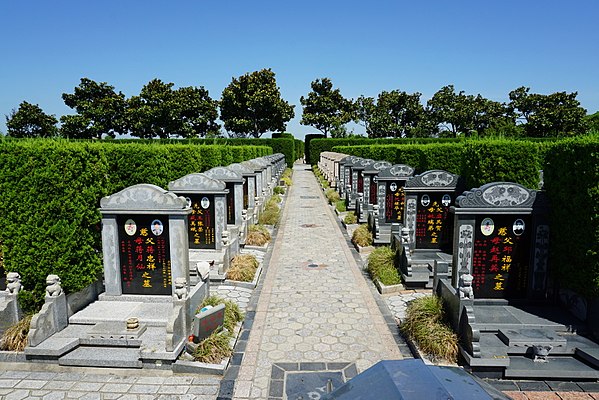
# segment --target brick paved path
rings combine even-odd
[[[382,359],[402,359],[401,354],[393,337],[382,316],[331,210],[327,205],[312,172],[305,165],[295,165],[292,185],[290,191],[256,311],[255,318],[241,367],[235,385],[234,399],[268,399],[269,380],[273,364],[285,362],[311,362],[318,361],[355,363],[360,372]]]

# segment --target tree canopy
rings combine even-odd
[[[233,77],[231,83],[223,90],[220,103],[221,120],[227,130],[233,132],[233,136],[245,136],[250,135],[256,138],[261,137],[266,132],[281,132],[285,130],[287,124],[294,116],[294,106],[282,99],[280,90],[276,83],[275,74],[269,68],[248,73],[237,78]]]
[[[17,110],[13,109],[10,115],[6,115],[7,135],[12,137],[21,138],[50,137],[56,136],[58,130],[56,125],[58,121],[55,116],[46,114],[37,104],[33,104],[23,101],[19,106]]]
[[[354,119],[355,115],[355,107],[352,101],[344,98],[339,89],[333,89],[332,81],[328,78],[317,79],[311,83],[312,90],[307,97],[301,97],[300,101],[303,107],[303,112],[300,124],[305,125],[312,126],[324,133],[326,138],[330,133],[344,132],[342,126]]]

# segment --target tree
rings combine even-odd
[[[505,104],[493,101],[485,98],[480,95],[466,95],[462,90],[458,93],[455,92],[453,85],[448,85],[439,90],[427,103],[431,114],[432,120],[446,129],[453,138],[459,135],[469,135],[474,133],[480,136],[485,136],[490,129],[496,130],[498,126],[506,126],[515,124],[515,119],[509,108]]]
[[[326,138],[329,132],[334,132],[339,131],[339,128],[354,119],[355,113],[355,107],[352,101],[344,98],[341,94],[339,89],[333,89],[332,81],[328,78],[317,79],[311,83],[312,92],[310,92],[306,98],[302,96],[300,100],[303,107],[303,115],[300,124],[312,126],[324,133]]]
[[[365,127],[366,133],[369,137],[374,137],[374,133],[371,126],[371,123],[375,109],[374,98],[370,97],[366,97],[362,95],[355,102],[356,122]]]
[[[218,117],[218,101],[212,99],[209,95],[209,93],[203,86],[198,87],[183,87],[173,92],[175,107],[175,112],[181,124],[179,131],[179,135],[186,138],[197,137],[215,136],[219,134],[220,125],[215,121]]]
[[[37,104],[33,104],[23,101],[19,106],[17,110],[13,109],[10,115],[6,115],[7,136],[22,138],[45,137],[51,137],[56,136],[58,130],[56,125],[58,121],[55,116],[46,114]]]
[[[425,116],[424,109],[420,102],[420,93],[409,94],[405,92],[397,90],[389,92],[384,91],[379,94],[372,117],[371,124],[371,129],[375,137],[412,137],[415,130],[423,120]]]
[[[527,136],[536,137],[547,137],[570,136],[586,133],[587,126],[585,118],[586,114],[586,110],[580,106],[580,102],[576,99],[577,92],[570,93],[562,92],[557,92],[549,95],[535,94],[529,94],[530,88],[524,87],[520,87],[509,93],[510,102],[509,106],[516,114],[520,123],[524,125],[524,129]]]
[[[156,137],[165,139],[178,134],[179,124],[176,117],[176,110],[173,91],[174,83],[165,83],[158,79],[153,79],[144,86],[141,91],[139,96],[133,96],[128,100],[127,119],[128,124],[131,135],[144,139],[150,139]]]
[[[125,118],[126,103],[124,94],[115,92],[114,87],[104,82],[99,83],[87,78],[81,78],[79,86],[75,87],[73,94],[63,93],[62,98],[67,106],[76,110],[77,115],[69,115],[61,117],[61,134],[66,137],[73,138],[80,138],[101,139],[103,134],[114,138],[118,134],[123,134],[127,133]]]
[[[584,117],[585,122],[588,127],[589,132],[594,133],[599,133],[599,111],[598,111],[593,114],[588,115]]]
[[[276,83],[275,74],[269,68],[244,74],[238,78],[232,78],[232,82],[223,90],[220,103],[221,118],[227,131],[234,132],[231,136],[242,137],[250,135],[258,139],[265,132],[284,131],[287,123],[294,117],[294,107],[282,99],[279,88]]]

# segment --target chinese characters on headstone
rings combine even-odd
[[[189,217],[189,240],[190,248],[195,249],[215,248],[215,224],[214,199],[214,195],[198,195],[190,194],[192,213]]]

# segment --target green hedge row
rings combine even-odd
[[[309,154],[308,162],[314,166],[318,163],[321,152],[330,151],[334,151],[333,148],[339,146],[379,145],[400,145],[434,143],[452,143],[461,141],[464,139],[448,138],[439,139],[431,138],[416,138],[382,139],[373,139],[366,137],[336,138],[322,138],[322,135],[306,135],[306,154]]]
[[[555,273],[555,282],[561,287],[568,287],[590,298],[599,297],[599,137],[564,140],[547,150],[544,172],[545,187],[552,205],[550,218],[551,224],[551,268]]]
[[[121,139],[112,141],[116,143],[171,144],[215,145],[234,146],[266,146],[271,147],[274,153],[281,153],[285,155],[287,166],[292,167],[294,161],[303,156],[303,151],[301,141],[288,136],[289,134],[283,134],[283,137],[271,138],[223,138],[201,139],[152,139],[148,140],[130,139]]]
[[[74,142],[37,139],[33,140],[0,140],[0,218],[3,226],[0,232],[5,270],[20,272],[26,289],[21,298],[22,305],[28,312],[39,308],[43,301],[45,290],[45,277],[51,273],[59,274],[66,292],[78,291],[93,282],[102,273],[101,252],[101,217],[98,210],[100,198],[139,183],[150,183],[166,188],[170,181],[194,172],[201,172],[213,167],[237,162],[273,153],[270,147],[256,146],[206,146],[104,142]]]
[[[514,141],[502,139],[496,140],[476,140],[451,143],[426,144],[357,146],[335,146],[332,151],[378,160],[384,160],[394,163],[406,164],[414,167],[417,173],[432,169],[442,169],[461,175],[469,188],[477,187],[489,182],[504,181],[516,182],[531,188],[537,188],[539,181],[539,170],[543,169],[544,161],[544,155],[551,142]]]
[[[590,298],[599,296],[599,136],[555,141],[474,140],[457,143],[448,143],[417,145],[334,146],[333,151],[375,159],[383,159],[393,163],[403,163],[415,167],[417,173],[432,169],[444,169],[460,175],[465,179],[467,188],[479,187],[488,182],[506,181],[519,183],[529,188],[536,189],[539,183],[539,170],[543,170],[546,191],[551,204],[551,269],[554,280],[560,287],[570,288]]]

